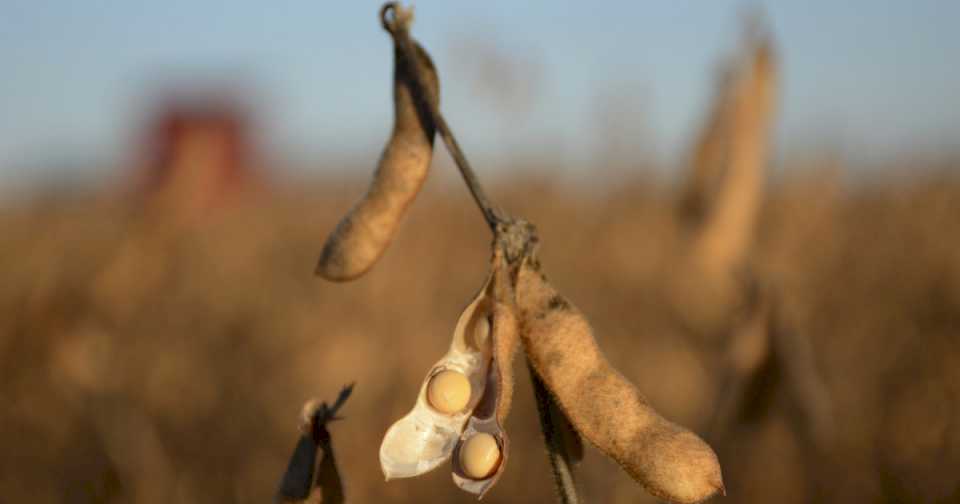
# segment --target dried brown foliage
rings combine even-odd
[[[154,246],[155,237],[134,232],[143,222],[120,205],[81,199],[42,202],[0,210],[0,390],[5,404],[0,410],[0,495],[12,502],[76,502],[78,494],[88,501],[266,502],[271,500],[298,430],[291,417],[307,397],[338,388],[346,376],[359,382],[344,423],[333,426],[346,490],[352,502],[463,502],[465,497],[442,471],[385,485],[375,457],[384,430],[406,410],[424,372],[449,343],[450,326],[485,270],[488,239],[473,230],[482,223],[468,203],[437,181],[428,184],[394,250],[375,273],[351,285],[319,282],[305,274],[316,258],[316,229],[332,226],[348,203],[332,181],[271,195],[228,212],[213,214],[201,230],[181,230]],[[823,502],[878,501],[919,502],[950,498],[960,485],[955,467],[960,461],[956,327],[960,326],[960,261],[955,230],[960,212],[960,185],[955,167],[938,178],[886,178],[869,187],[836,181],[813,164],[799,165],[769,193],[758,231],[756,270],[779,278],[784,314],[809,338],[834,403],[837,428],[835,476]],[[535,220],[546,243],[565,241],[565,246],[545,246],[540,254],[554,281],[589,317],[605,356],[667,417],[706,433],[720,378],[672,320],[655,289],[677,266],[671,236],[680,237],[672,219],[672,199],[665,187],[626,183],[602,200],[553,183],[532,181],[496,188],[504,203]],[[736,418],[736,454],[722,461],[729,502],[813,501],[807,482],[825,464],[806,460],[789,426],[791,406],[775,394],[765,416]],[[506,427],[511,435],[511,464],[485,502],[548,501],[552,493],[529,382],[520,378]],[[589,448],[577,473],[582,494],[593,503],[645,501],[633,479]],[[89,286],[122,245],[139,235],[144,253],[131,256],[125,296],[95,297]],[[913,173],[935,168],[915,161],[907,165]],[[144,273],[161,265],[157,280],[148,282]]]

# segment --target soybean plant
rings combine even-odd
[[[531,370],[544,435],[562,502],[579,502],[571,471],[583,436],[657,497],[679,503],[697,503],[724,491],[719,463],[712,449],[698,435],[663,418],[603,355],[584,316],[548,282],[538,258],[539,239],[534,224],[511,216],[491,204],[439,110],[437,74],[426,52],[409,36],[413,12],[391,1],[380,10],[382,25],[394,40],[396,125],[369,191],[332,232],[323,249],[317,273],[333,281],[351,280],[368,271],[390,242],[405,209],[421,185],[431,156],[434,130],[439,133],[493,234],[488,276],[460,316],[453,331],[450,349],[426,374],[411,411],[387,430],[380,452],[381,466],[387,479],[418,476],[451,459],[451,476],[461,489],[480,496],[489,491],[508,465],[509,440],[503,426],[512,402],[514,356],[522,349]]]
[[[709,437],[723,451],[732,448],[738,422],[749,416],[755,420],[769,413],[773,394],[784,397],[791,410],[789,421],[809,461],[807,468],[819,468],[806,479],[813,482],[828,464],[836,429],[830,397],[808,337],[790,325],[777,281],[758,270],[753,248],[760,213],[778,94],[779,60],[774,41],[760,14],[754,11],[747,21],[738,55],[726,62],[710,114],[694,147],[688,180],[679,208],[690,233],[685,262],[673,282],[673,305],[680,320],[714,362],[718,377],[717,399],[709,425]]]

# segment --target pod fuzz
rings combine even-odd
[[[376,171],[365,195],[339,223],[328,238],[322,250],[316,273],[331,281],[347,281],[357,278],[369,270],[383,253],[393,237],[407,208],[416,196],[426,177],[432,157],[435,128],[426,109],[413,98],[414,68],[395,44],[394,99],[395,111],[393,132],[382,154]],[[439,81],[433,64],[425,50],[416,44],[416,52],[419,58],[418,65],[425,70],[428,99],[435,104],[439,104]]]
[[[516,295],[522,329],[521,338],[535,369],[579,433],[604,453],[615,460],[654,496],[678,503],[697,503],[724,491],[719,463],[713,450],[695,434],[665,419],[654,410],[632,384],[610,365],[596,344],[591,328],[581,312],[555,290],[535,267],[526,264],[519,270]]]

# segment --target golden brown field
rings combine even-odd
[[[360,191],[363,182],[326,181],[254,195],[183,225],[114,198],[86,196],[47,198],[5,207],[0,214],[0,439],[0,502],[270,502],[296,439],[299,407],[311,396],[332,399],[343,384],[356,380],[356,390],[331,428],[349,502],[469,502],[474,498],[456,489],[444,467],[418,479],[383,482],[376,451],[386,428],[410,408],[425,372],[445,352],[456,317],[485,276],[490,236],[463,188],[433,176],[387,253],[370,274],[349,284],[333,284],[312,276],[315,260],[326,234]],[[955,162],[936,167],[906,164],[862,182],[843,178],[844,169],[802,166],[772,183],[762,208],[755,269],[778,285],[787,319],[811,341],[834,407],[838,432],[831,453],[813,456],[791,426],[791,411],[776,394],[717,443],[728,492],[721,502],[944,502],[960,500],[960,178]],[[598,193],[519,174],[509,185],[493,185],[490,192],[510,211],[540,226],[543,264],[556,285],[588,315],[609,358],[668,417],[704,434],[719,388],[716,367],[678,322],[664,292],[677,270],[682,238],[675,216],[677,189],[671,185],[635,180]],[[507,471],[486,502],[549,502],[553,491],[526,370],[516,362],[520,386],[507,427],[514,447]],[[589,450],[577,473],[587,502],[654,501],[611,461]]]

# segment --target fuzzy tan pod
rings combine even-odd
[[[556,291],[539,271],[525,264],[519,271],[517,286],[517,303],[520,310],[523,343],[533,366],[579,433],[604,453],[614,459],[636,480],[657,497],[679,503],[699,502],[724,491],[719,463],[713,450],[695,434],[663,418],[647,402],[634,386],[612,367],[600,351],[587,321],[578,309]]]
[[[413,92],[414,80],[412,62],[407,61],[395,43],[394,99],[395,111],[393,132],[383,152],[369,189],[363,197],[338,224],[325,243],[315,272],[331,281],[347,281],[357,278],[369,270],[384,252],[394,235],[406,210],[419,191],[427,175],[432,158],[435,127],[427,110],[416,102]],[[439,104],[439,82],[434,65],[425,50],[416,44],[416,52],[420,60],[418,65],[425,70],[429,99],[435,104]]]
[[[746,51],[731,86],[728,110],[726,168],[715,189],[713,204],[694,245],[699,268],[714,281],[741,266],[748,256],[754,237],[756,222],[759,216],[770,146],[770,135],[773,127],[777,86],[777,71],[776,58],[769,40],[753,41]]]
[[[727,156],[730,116],[733,108],[731,88],[734,74],[732,63],[727,62],[719,70],[715,94],[709,115],[695,143],[691,149],[692,156],[689,162],[689,173],[679,201],[679,215],[690,225],[699,226],[713,206],[717,191],[725,171],[724,162]]]
[[[493,316],[493,368],[497,371],[498,379],[498,395],[496,411],[497,419],[502,425],[511,410],[515,378],[513,366],[513,362],[520,345],[518,320],[512,308],[506,304],[497,302],[494,307]]]
[[[448,353],[433,366],[421,386],[414,408],[405,416],[390,427],[383,440],[380,450],[381,467],[387,480],[417,476],[433,469],[449,459],[472,413],[487,390],[492,350],[490,335],[490,320],[493,309],[493,302],[490,296],[490,276],[459,318]],[[453,371],[466,377],[469,383],[470,395],[463,408],[454,412],[439,411],[435,404],[431,404],[428,392],[432,380],[445,371]]]
[[[503,303],[496,302],[493,307],[492,341],[493,352],[487,378],[487,384],[483,396],[473,412],[454,450],[452,461],[452,477],[455,484],[465,491],[475,494],[481,498],[496,484],[505,469],[509,455],[509,439],[503,425],[511,406],[514,383],[512,362],[519,345],[518,321],[511,308]],[[471,477],[465,469],[461,455],[465,445],[470,439],[481,433],[489,434],[496,441],[499,457],[490,473],[480,478]]]

